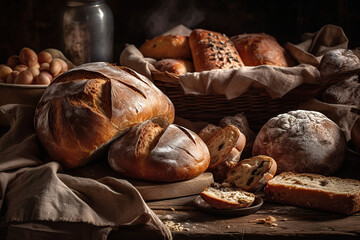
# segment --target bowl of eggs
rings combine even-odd
[[[0,64],[0,106],[8,104],[28,104],[36,106],[47,86],[59,75],[75,66],[62,54],[62,52],[56,49],[46,49],[38,53],[29,48],[23,47],[18,55],[13,55],[9,57],[6,64]],[[0,119],[0,125],[4,126],[4,119]]]

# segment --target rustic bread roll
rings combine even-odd
[[[226,177],[226,173],[236,165],[240,158],[243,150],[246,143],[246,139],[243,133],[237,128],[231,125],[230,125],[215,132],[216,133],[205,142],[209,150],[210,154],[210,164],[208,169],[213,175],[215,182],[222,182]]]
[[[249,34],[242,34],[234,36],[230,38],[239,54],[245,65],[246,66],[271,65],[279,66],[284,67],[290,67],[295,65],[294,61],[288,54],[284,48],[280,46],[280,45],[274,37],[264,33],[251,33]]]
[[[220,131],[223,128],[221,127],[213,124],[209,124],[204,127],[204,128],[200,130],[198,134],[201,139],[205,142],[207,142],[210,138],[214,136],[216,132]]]
[[[240,57],[233,44],[228,37],[223,34],[216,32],[200,29],[196,29],[191,32],[189,38],[189,42],[193,60],[195,71],[199,72],[208,70],[217,69],[223,69],[238,68],[244,66],[244,65]]]
[[[162,36],[157,36],[149,40],[147,40],[141,45],[139,49],[142,54],[146,57],[154,58],[159,60],[164,58],[177,59],[186,59],[191,60],[192,56],[191,55],[191,51],[189,45],[188,36],[174,35],[160,35]]]
[[[59,161],[65,168],[73,168],[86,164],[90,156],[115,137],[121,134],[132,126],[137,125],[151,118],[164,127],[174,122],[174,107],[170,100],[148,79],[125,67],[118,67],[105,63],[89,63],[77,67],[59,76],[45,91],[37,106],[35,114],[35,129],[40,141],[49,154],[52,160]]]
[[[220,120],[219,126],[223,128],[228,125],[232,125],[238,128],[245,135],[246,139],[246,144],[241,156],[244,158],[248,158],[252,156],[252,152],[254,141],[256,137],[256,133],[251,130],[249,126],[248,122],[244,113],[238,113],[233,116],[226,116]]]
[[[316,173],[324,175],[330,175],[335,173],[342,164],[345,158],[346,144],[344,134],[336,124],[320,112],[299,110],[281,114],[272,118],[261,128],[255,140],[253,150],[253,155],[266,155],[272,157],[277,163],[277,173],[288,171],[300,173],[306,172],[309,173]]]
[[[346,72],[356,69],[360,68],[360,60],[351,50],[339,49],[334,49],[336,50],[331,50],[325,53],[322,58],[320,62],[319,69],[321,76],[324,77],[336,74],[340,74]]]
[[[354,75],[354,76],[339,82],[327,88],[322,94],[322,100],[325,102],[335,104],[352,105],[356,106],[360,108],[360,86],[359,79],[357,75]]]
[[[240,189],[229,187],[225,187],[218,183],[215,183],[210,186],[204,189],[200,194],[201,198],[211,206],[218,209],[229,209],[249,207],[253,203],[255,199],[255,194],[247,192]]]
[[[194,178],[204,172],[208,167],[210,160],[210,154],[204,142],[193,132],[183,127],[173,124],[169,125],[167,128],[163,128],[157,124],[151,121],[147,121],[142,124],[131,129],[112,144],[109,151],[108,161],[112,169],[126,177],[143,180],[161,182],[172,182]]]
[[[230,184],[233,186],[249,192],[254,192],[260,189],[265,186],[268,181],[273,178],[275,174],[277,169],[277,165],[274,159],[268,156],[258,155],[259,156],[254,156],[248,159],[241,160],[236,166],[227,173],[227,178],[223,181]]]
[[[264,189],[266,199],[269,201],[284,204],[288,204],[308,208],[346,214],[351,214],[360,211],[360,181],[352,179],[343,179],[335,177],[327,177],[316,174],[308,174],[306,173],[298,174],[290,172],[284,172],[269,181]]]
[[[188,72],[193,72],[194,70],[193,64],[190,61],[182,59],[162,59],[153,64],[156,69],[162,72],[168,72],[178,74],[178,75],[185,74]]]

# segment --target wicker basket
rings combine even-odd
[[[183,90],[180,84],[178,75],[167,72],[161,72],[157,70],[152,70],[152,77],[155,85],[167,95],[173,103],[175,107],[175,112],[177,116],[193,121],[206,121],[215,124],[219,124],[219,121],[225,116],[231,116],[237,113],[244,112],[248,120],[251,129],[257,131],[261,128],[263,124],[267,122],[269,118],[288,111],[297,109],[300,103],[316,96],[322,89],[313,85],[302,85],[291,91],[281,98],[273,99],[270,96],[264,89],[252,88],[240,96],[234,99],[227,100],[224,95],[185,95]]]

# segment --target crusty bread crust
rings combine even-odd
[[[243,61],[246,66],[271,65],[286,67],[294,66],[294,62],[283,47],[282,48],[277,41],[273,36],[263,33],[250,33],[248,34],[242,34],[234,36],[230,38]]]
[[[223,69],[238,68],[244,66],[243,62],[240,56],[236,50],[233,44],[228,37],[223,34],[216,32],[200,29],[194,29],[191,33],[189,37],[189,42],[193,60],[195,71],[199,72],[208,70],[217,69]]]
[[[174,35],[161,35],[145,41],[139,48],[140,52],[146,57],[154,58],[159,60],[164,58],[177,59],[186,59],[191,60],[192,56],[191,55],[191,51],[189,45],[188,36]]]
[[[149,119],[156,119],[164,127],[173,122],[175,113],[173,104],[150,80],[125,67],[118,67],[105,63],[89,63],[77,67],[59,76],[45,91],[37,106],[35,114],[35,130],[40,141],[49,154],[52,160],[60,162],[64,168],[72,168],[81,166],[87,163],[93,153],[118,135],[123,133],[132,126],[137,125]]]
[[[157,124],[147,121],[142,124],[129,130],[129,131],[114,142],[110,148],[108,158],[109,165],[117,172],[127,177],[143,180],[161,182],[172,182],[194,178],[204,172],[208,167],[210,160],[210,155],[206,145],[195,133],[183,127],[173,124],[163,129]]]
[[[283,172],[268,182],[264,190],[266,199],[269,201],[284,204],[288,204],[308,208],[346,214],[351,214],[360,211],[360,181],[352,179],[343,179],[335,177],[326,177],[321,175],[304,173],[300,174],[289,172]]]

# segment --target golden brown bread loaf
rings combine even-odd
[[[193,63],[187,60],[181,59],[163,59],[158,61],[153,64],[156,69],[162,72],[167,72],[174,73],[179,75],[188,73],[189,72],[193,72],[194,70]]]
[[[284,204],[296,205],[296,206],[346,214],[351,214],[360,211],[360,181],[352,179],[343,179],[335,177],[326,177],[321,175],[305,173],[299,174],[291,172],[283,172],[272,179],[268,182],[264,190],[266,199],[269,201]]]
[[[263,33],[252,33],[248,34],[242,34],[234,36],[230,38],[239,54],[245,65],[246,66],[271,65],[286,67],[294,66],[294,62],[283,47],[282,48],[277,41],[273,36]]]
[[[223,69],[238,68],[244,66],[243,62],[240,57],[233,44],[227,36],[223,34],[216,32],[200,29],[194,29],[191,33],[189,37],[189,41],[190,47],[192,53],[193,63],[196,71],[198,72],[215,69]]]
[[[110,166],[117,172],[128,177],[142,180],[162,182],[168,182],[179,181],[193,178],[204,172],[208,167],[210,160],[210,154],[204,142],[193,132],[183,127],[173,124],[169,125],[166,129],[150,121],[147,121],[142,124],[129,130],[129,131],[114,142],[110,148],[108,158]]]
[[[93,153],[98,150],[112,139],[121,134],[132,126],[137,125],[151,118],[164,127],[174,122],[174,107],[170,100],[148,79],[125,67],[118,67],[102,62],[81,65],[59,76],[45,91],[37,106],[35,114],[35,129],[40,141],[49,154],[52,160],[59,161],[65,168],[74,168],[85,164]]]
[[[174,35],[161,35],[145,41],[139,48],[140,52],[145,56],[143,57],[148,57],[153,58],[159,60],[164,58],[177,59],[191,59],[191,51],[189,45],[188,36]]]

